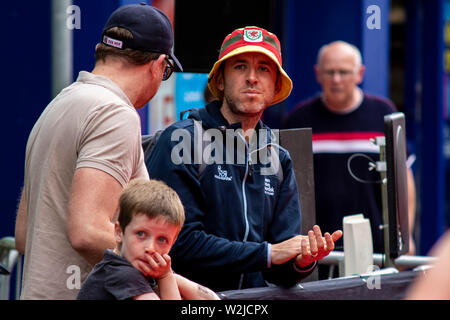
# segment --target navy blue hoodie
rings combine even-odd
[[[239,123],[230,125],[222,115],[220,111],[221,102],[215,101],[202,108],[191,112],[188,119],[177,122],[170,126],[163,132],[146,163],[151,178],[164,181],[178,193],[185,208],[186,220],[177,240],[170,253],[174,271],[214,290],[219,291],[268,286],[266,281],[283,286],[292,286],[311,272],[299,272],[294,269],[293,260],[280,265],[270,265],[268,254],[268,243],[279,243],[301,233],[301,214],[297,186],[291,160],[286,149],[277,148],[282,171],[273,170],[271,176],[262,170],[268,166],[254,161],[249,155],[249,148],[238,135],[230,138],[229,132],[233,132],[241,127]],[[188,148],[181,151],[180,146],[195,146],[194,131],[195,123],[200,124],[204,132],[210,128],[216,145],[223,146],[223,160],[231,154],[228,142],[233,141],[233,161],[225,161],[209,164],[212,160],[209,155],[220,157],[218,151],[204,153],[203,157],[195,158],[194,152]],[[269,134],[258,142],[258,149],[270,153],[271,140]],[[260,121],[255,129],[271,130]],[[207,164],[200,164],[202,158]]]

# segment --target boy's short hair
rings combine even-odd
[[[156,218],[164,218],[170,224],[182,227],[185,219],[184,208],[180,199],[176,192],[162,181],[154,180],[145,180],[137,179],[131,181],[123,190],[119,199],[119,214],[118,221],[122,230],[125,231],[125,227],[130,223],[132,219],[137,213],[144,214],[151,219]]]

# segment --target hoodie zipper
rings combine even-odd
[[[246,164],[244,177],[242,183],[243,208],[244,214],[245,227],[245,231],[243,241],[246,242],[248,238],[249,230],[249,225],[247,211],[247,202],[245,188],[247,178],[249,174],[249,167],[251,167],[251,162],[250,155],[248,151],[248,145],[244,137],[242,137],[239,133],[239,136],[243,141],[245,145],[246,153]],[[238,289],[241,289],[242,287],[243,282],[245,274],[243,273],[242,272],[240,279]]]
[[[247,178],[249,174],[249,167],[251,167],[251,164],[250,155],[248,151],[248,145],[244,138],[240,135],[239,135],[243,140],[245,144],[246,154],[246,164],[244,177],[242,183],[242,193],[244,205],[244,213],[245,227],[245,231],[243,241],[247,241],[249,232],[249,226],[247,212],[247,202],[245,188]]]
[[[247,201],[245,189],[246,182],[248,175],[252,175],[253,169],[251,158],[251,155],[249,151],[249,147],[244,137],[240,133],[239,136],[243,141],[245,145],[246,153],[246,159],[245,164],[246,162],[245,172],[241,187],[241,190],[243,198],[243,206],[245,226],[245,231],[244,235],[243,242],[247,241],[249,233],[249,226],[247,209]],[[238,289],[241,289],[242,287],[245,274],[243,272],[240,277],[239,286],[238,284]],[[264,147],[252,152],[256,152],[268,146],[268,145],[264,146]]]

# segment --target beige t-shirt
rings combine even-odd
[[[36,123],[29,137],[26,150],[25,177],[25,190],[27,197],[27,236],[22,291],[22,299],[76,299],[80,286],[92,268],[70,245],[67,234],[68,205],[71,185],[75,170],[82,167],[96,168],[110,174],[124,187],[133,178],[149,178],[144,162],[142,147],[139,116],[126,95],[117,85],[105,77],[81,71],[77,81],[62,91],[45,109]]]

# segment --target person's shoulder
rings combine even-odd
[[[138,270],[133,267],[133,265],[124,258],[118,255],[111,250],[107,250],[104,255],[103,259],[101,263],[98,267],[104,269],[107,275],[112,275],[117,272],[117,273],[126,278],[128,276],[132,274],[134,275],[140,273]]]
[[[289,113],[291,115],[295,115],[295,114],[308,112],[318,104],[322,101],[319,95],[318,95],[311,97],[299,102],[299,103],[295,105]]]
[[[364,92],[364,100],[368,105],[378,107],[376,108],[381,108],[388,113],[396,112],[397,110],[394,103],[388,98]]]
[[[168,150],[173,150],[174,146],[181,144],[188,149],[189,149],[194,137],[194,128],[193,120],[189,119],[183,119],[175,122],[163,129],[155,132],[149,135],[144,135],[142,139],[143,143],[145,159],[147,166],[153,166],[157,163],[161,163],[167,156],[171,156],[171,152],[167,153]]]
[[[185,129],[189,130],[193,128],[194,124],[194,123],[193,119],[188,118],[186,119],[177,120],[171,123],[166,127],[162,130],[165,131],[173,131],[179,129]]]
[[[311,113],[317,111],[317,106],[321,103],[321,99],[319,95],[316,95],[300,102],[293,107],[286,115],[283,120],[282,128],[291,128],[298,127],[307,117],[311,115]]]
[[[62,91],[63,96],[66,96],[71,99],[78,100],[82,102],[88,101],[92,101],[101,104],[120,104],[118,105],[124,104],[129,105],[127,101],[121,96],[116,92],[107,87],[93,83],[87,82],[83,82],[77,81],[67,88]]]
[[[87,279],[86,279],[85,283],[87,283],[90,281],[94,281],[91,279],[97,279],[98,275],[103,273],[105,269],[105,267],[109,266],[110,264],[115,265],[116,263],[116,254],[110,249],[106,249],[102,257],[102,258],[103,259],[96,263],[88,275]]]
[[[54,106],[65,108],[70,110],[71,114],[75,117],[81,118],[87,121],[97,120],[127,122],[131,119],[134,121],[139,120],[139,115],[133,106],[127,101],[110,90],[101,86],[95,85],[88,83],[74,83],[73,85],[63,90],[52,102]]]
[[[280,146],[279,150],[279,154],[278,154],[280,162],[284,165],[282,166],[285,167],[285,164],[290,161],[292,161],[291,158],[290,154],[288,150],[281,146]]]
[[[176,141],[180,137],[184,137],[188,135],[191,136],[193,131],[194,124],[192,119],[183,119],[185,120],[180,120],[173,123],[168,126],[164,129],[163,129],[159,139],[162,140],[166,140],[173,141],[173,137],[177,137]]]

